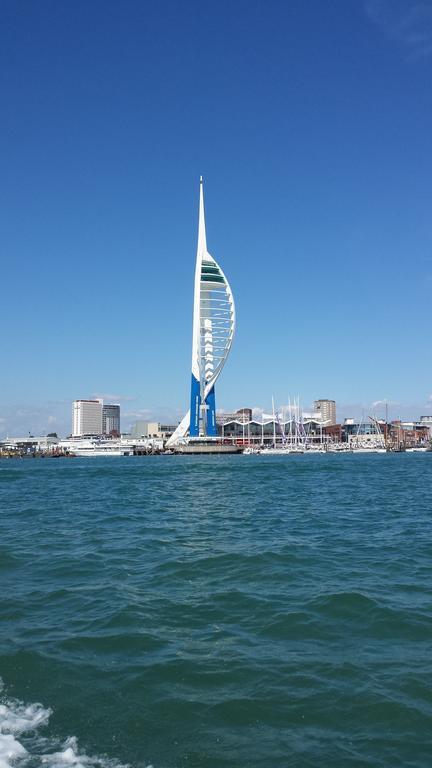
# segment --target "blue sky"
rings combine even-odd
[[[431,144],[432,4],[386,0],[316,0],[209,2],[158,2],[95,0],[27,2],[3,1],[0,8],[0,70],[2,101],[0,175],[1,340],[0,433],[58,431],[64,435],[70,429],[70,403],[74,398],[105,395],[122,405],[124,427],[139,415],[174,420],[188,405],[193,279],[196,244],[199,174],[205,178],[208,247],[230,278],[237,304],[238,326],[232,353],[217,388],[217,406],[227,410],[246,405],[269,409],[272,393],[280,404],[299,393],[305,408],[317,397],[336,398],[340,416],[355,415],[388,398],[391,417],[415,417],[432,411],[432,367],[430,333],[430,300],[432,289]]]

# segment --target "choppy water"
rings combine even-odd
[[[412,455],[261,457],[164,457],[0,461],[0,674],[5,685],[0,695],[0,767],[34,768],[72,765],[231,768],[269,766],[336,768],[371,766],[431,768],[432,758],[432,454]]]

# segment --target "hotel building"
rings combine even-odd
[[[72,406],[72,437],[82,437],[88,435],[102,435],[102,416],[103,404],[101,399],[96,400],[74,400]]]

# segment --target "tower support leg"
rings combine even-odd
[[[191,437],[199,437],[200,412],[201,402],[200,383],[192,373],[191,385],[190,418],[190,428],[189,433]]]
[[[215,437],[217,436],[216,414],[215,397],[215,390],[213,386],[206,398],[206,403],[208,407],[207,412],[207,427],[206,431],[208,436]]]

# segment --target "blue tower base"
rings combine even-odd
[[[201,399],[200,388],[200,384],[194,375],[192,373],[191,386],[190,417],[190,428],[189,433],[191,437],[199,437],[200,413]]]
[[[200,437],[201,401],[201,396],[200,383],[192,373],[191,386],[190,415],[190,424],[189,433],[190,437]],[[201,429],[206,436],[213,437],[217,437],[216,413],[215,396],[215,390],[213,386],[205,400],[206,410],[206,417],[205,429]]]
[[[215,390],[213,386],[206,398],[206,403],[208,407],[207,412],[207,417],[206,432],[208,436],[213,437],[217,436],[216,414],[215,397]]]

